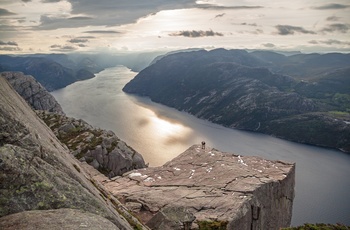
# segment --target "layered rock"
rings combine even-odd
[[[81,161],[85,161],[101,172],[110,177],[121,175],[126,172],[132,170],[147,167],[141,154],[136,151],[121,140],[111,131],[95,128],[84,121],[80,119],[69,118],[64,115],[42,111],[38,111],[37,113],[52,130],[61,142],[67,145],[73,155]]]
[[[29,75],[25,75],[20,72],[1,72],[0,76],[6,78],[16,91],[21,96],[25,99],[34,110],[44,110],[61,114],[65,114],[64,113],[61,107],[54,97],[50,93],[33,77]]]
[[[32,110],[24,100],[18,95],[4,78],[0,78],[0,191],[0,217],[29,210],[42,210],[66,208],[70,208],[79,209],[99,215],[110,220],[118,229],[132,229],[126,220],[121,217],[110,200],[90,182],[86,174],[79,165],[79,162],[73,158],[66,147],[60,143],[52,132],[44,123]],[[13,228],[17,229],[15,225]]]
[[[117,197],[145,223],[152,229],[213,229],[238,229],[242,230],[267,229],[271,230],[289,226],[291,221],[295,179],[295,164],[278,161],[270,161],[257,157],[247,157],[228,153],[224,153],[217,150],[208,148],[202,149],[198,146],[193,146],[179,156],[160,167],[155,167],[131,171],[120,177],[109,179],[95,173],[92,177],[103,184],[107,190]]]

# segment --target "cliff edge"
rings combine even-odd
[[[199,145],[194,145],[177,157],[160,167],[153,167],[131,171],[122,176],[109,179],[90,170],[92,177],[104,185],[104,187],[126,205],[137,216],[152,229],[236,229],[245,230],[266,229],[273,230],[289,226],[291,222],[295,180],[295,164],[278,161],[271,161],[256,157],[241,156],[229,153],[225,153],[209,148],[202,149]]]
[[[66,208],[80,210],[81,215],[85,216],[90,213],[106,218],[115,225],[115,229],[133,229],[124,218],[120,216],[113,206],[89,180],[87,176],[80,166],[78,161],[73,158],[69,153],[68,149],[60,143],[52,132],[27,104],[13,89],[8,82],[0,76],[0,198],[0,229],[17,229],[16,225],[8,224],[16,219],[16,214],[26,216],[25,211],[36,210],[46,210]],[[97,229],[96,221],[94,226],[89,225],[90,229]],[[51,229],[51,225],[47,225],[44,229]],[[41,218],[42,214],[38,214],[35,218]]]
[[[0,77],[6,78],[19,95],[26,100],[29,105],[35,110],[43,110],[60,114],[64,115],[64,113],[60,105],[52,95],[33,77],[29,75],[25,75],[20,72],[1,72]]]

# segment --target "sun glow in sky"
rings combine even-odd
[[[234,48],[284,50],[297,50],[307,52],[330,52],[335,51],[350,52],[350,0],[323,0],[305,1],[297,0],[293,1],[285,0],[276,1],[240,0],[204,0],[200,1],[190,0],[173,1],[161,0],[138,1],[134,0],[21,0],[0,0],[0,53],[35,53],[87,51],[91,52],[104,51],[116,52],[121,51],[139,51],[170,50],[188,48]]]

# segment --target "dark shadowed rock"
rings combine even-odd
[[[5,230],[19,230],[17,229],[26,230],[63,230],[61,229],[68,230],[84,229],[95,230],[118,230],[119,228],[110,221],[98,215],[93,214],[74,209],[60,209],[56,210],[41,210],[27,211],[14,214],[10,215],[0,218],[0,229]]]
[[[51,94],[33,77],[29,75],[25,75],[20,72],[2,72],[0,76],[6,78],[16,91],[21,96],[25,99],[34,110],[44,110],[61,114],[65,114],[59,104]]]
[[[226,153],[210,148],[202,149],[196,144],[177,157],[160,167],[153,167],[131,171],[120,177],[109,179],[96,174],[92,177],[101,182],[105,188],[127,205],[129,202],[142,204],[141,209],[134,209],[135,213],[144,223],[148,223],[152,229],[181,229],[178,227],[192,221],[191,214],[196,218],[191,225],[192,230],[202,226],[221,226],[225,229],[235,229],[246,230],[263,229],[276,230],[290,225],[294,195],[295,175],[295,164],[278,161],[270,161],[257,157],[249,157]],[[177,210],[180,206],[182,211],[175,215],[173,210]]]

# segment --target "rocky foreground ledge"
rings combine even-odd
[[[289,226],[291,222],[295,180],[295,164],[278,161],[270,161],[257,157],[249,157],[225,153],[209,148],[201,149],[200,145],[194,145],[174,159],[160,167],[153,167],[131,171],[122,176],[109,179],[97,172],[90,171],[92,178],[100,183],[111,193],[126,205],[140,219],[152,229],[238,229],[242,230],[265,229],[271,230]]]

